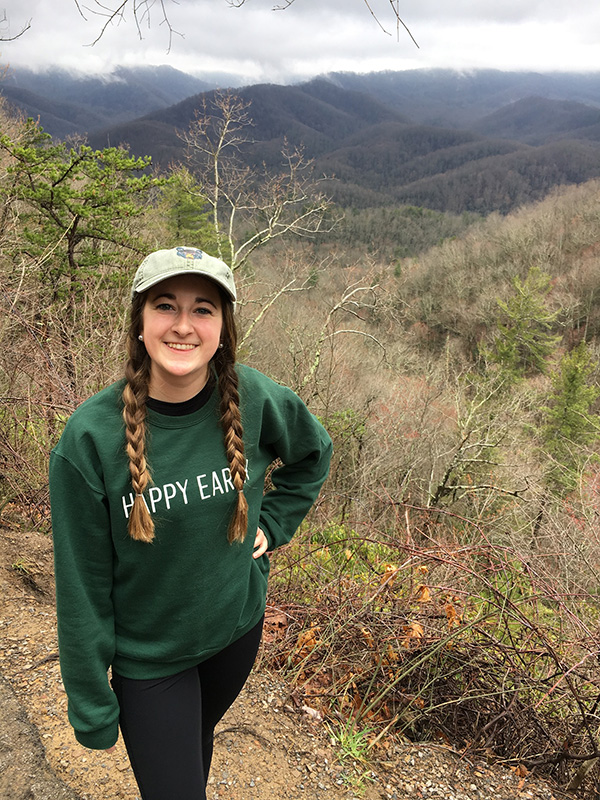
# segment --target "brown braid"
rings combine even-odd
[[[125,369],[126,384],[122,396],[124,404],[123,414],[126,436],[126,451],[128,455],[132,486],[135,493],[133,506],[129,515],[128,529],[130,536],[134,539],[145,542],[151,542],[154,538],[154,522],[143,498],[143,493],[151,479],[145,453],[146,415],[146,404],[150,375],[150,359],[143,344],[137,339],[142,327],[141,322],[145,296],[137,295],[132,304],[130,325],[127,342],[128,358]]]
[[[228,535],[229,542],[244,541],[247,532],[248,516],[248,505],[243,490],[246,474],[246,461],[244,452],[243,433],[239,404],[238,377],[234,368],[236,359],[237,337],[232,303],[222,294],[223,326],[221,339],[223,347],[218,350],[213,360],[219,381],[221,423],[224,433],[226,452],[233,484],[237,492],[237,502],[234,514],[229,524]]]

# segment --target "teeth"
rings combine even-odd
[[[167,346],[173,349],[180,350],[190,350],[195,348],[195,344],[173,343],[167,343]]]

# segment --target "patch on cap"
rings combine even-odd
[[[176,254],[181,257],[191,260],[201,259],[203,256],[203,251],[195,248],[181,247],[176,247]]]

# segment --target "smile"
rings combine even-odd
[[[166,344],[170,349],[181,350],[181,351],[194,349],[198,345],[191,344],[167,342]]]

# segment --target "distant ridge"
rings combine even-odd
[[[600,74],[568,74],[506,73],[488,70],[466,74],[438,69],[365,74],[333,73],[296,85],[261,84],[234,89],[248,103],[253,125],[248,133],[253,142],[242,151],[247,164],[279,168],[283,143],[302,146],[307,157],[313,159],[318,174],[331,176],[328,186],[335,200],[344,206],[361,207],[409,204],[445,211],[505,212],[523,203],[541,198],[555,186],[582,182],[600,175]],[[3,86],[6,95],[32,115],[54,136],[85,132],[93,147],[125,144],[137,155],[151,155],[154,162],[165,166],[183,159],[183,143],[178,133],[188,128],[202,102],[211,101],[214,91],[200,80],[166,67],[119,69],[106,78],[79,79],[56,70],[40,76],[19,73]]]
[[[569,138],[599,140],[598,131],[600,127],[600,107],[592,107],[582,103],[565,100],[554,100],[537,96],[531,96],[517,101],[496,111],[474,124],[473,129],[484,135],[492,135],[512,139],[531,144],[540,144],[556,138]]]
[[[191,95],[214,88],[216,83],[199,79],[167,66],[150,67],[118,67],[107,76],[81,74],[54,67],[41,72],[24,69],[11,70],[0,84],[0,89],[7,99],[29,116],[40,119],[45,130],[59,139],[77,133],[88,133],[119,122],[135,118],[160,108],[165,108]]]
[[[600,72],[570,73],[507,72],[489,69],[464,71],[437,69],[402,70],[362,74],[352,73],[330,73],[325,77],[341,88],[367,92],[386,104],[408,115],[415,122],[448,126],[471,127],[473,123],[501,108],[528,97],[536,96],[554,100],[566,100],[600,108]]]

